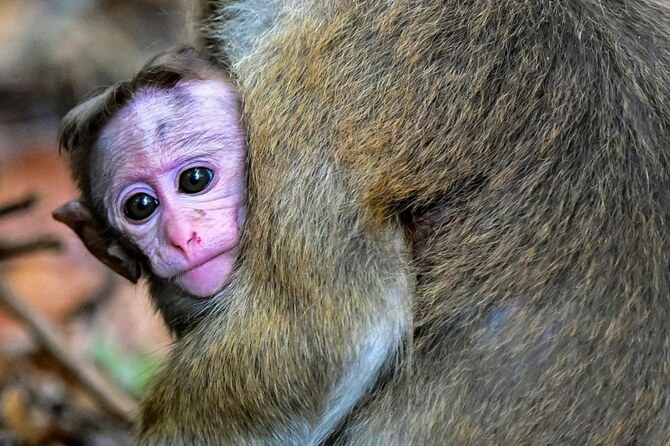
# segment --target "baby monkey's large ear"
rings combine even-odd
[[[103,263],[119,274],[136,284],[142,272],[140,261],[125,248],[117,236],[112,235],[108,229],[96,219],[87,205],[81,201],[75,200],[66,203],[51,213],[53,218],[69,226],[78,236],[90,252]]]

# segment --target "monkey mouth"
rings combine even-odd
[[[215,296],[229,281],[234,265],[236,257],[231,251],[225,251],[196,263],[192,266],[174,275],[170,280],[177,286],[186,292],[195,296],[203,298],[207,298]]]
[[[190,267],[178,273],[174,277],[184,276],[189,273],[194,272],[200,268],[206,265],[227,253],[227,251],[224,251],[207,258],[193,266]]]

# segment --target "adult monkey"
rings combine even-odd
[[[248,212],[239,269],[220,308],[182,340],[144,403],[139,435],[144,443],[273,444],[665,444],[670,436],[670,260],[670,163],[670,9],[656,1],[486,1],[247,2],[204,1],[205,41],[211,53],[238,75],[249,131],[250,173]]]

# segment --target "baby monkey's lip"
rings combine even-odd
[[[189,268],[183,270],[174,275],[173,277],[177,277],[188,273],[207,264],[212,261],[221,256],[224,255],[229,252],[229,250],[225,250],[218,253],[206,258],[206,259]]]

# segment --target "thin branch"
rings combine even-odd
[[[82,304],[76,307],[67,314],[64,321],[69,321],[78,318],[88,321],[97,311],[111,299],[118,287],[119,281],[119,276],[115,273],[108,269],[105,269],[103,282],[88,298],[84,299]]]
[[[124,422],[132,423],[137,412],[137,403],[126,394],[112,385],[89,364],[79,359],[70,353],[65,339],[46,317],[32,309],[0,282],[0,305],[27,327],[34,336],[37,342],[43,346],[68,372],[72,374],[91,395],[98,400],[101,406]]]
[[[56,237],[47,235],[31,241],[19,243],[13,243],[11,244],[6,242],[0,241],[0,261],[5,260],[23,255],[45,250],[52,250],[57,251],[62,248],[62,244]]]
[[[10,214],[21,211],[26,210],[32,207],[37,201],[37,197],[34,195],[29,195],[29,196],[8,204],[0,206],[0,219]]]

